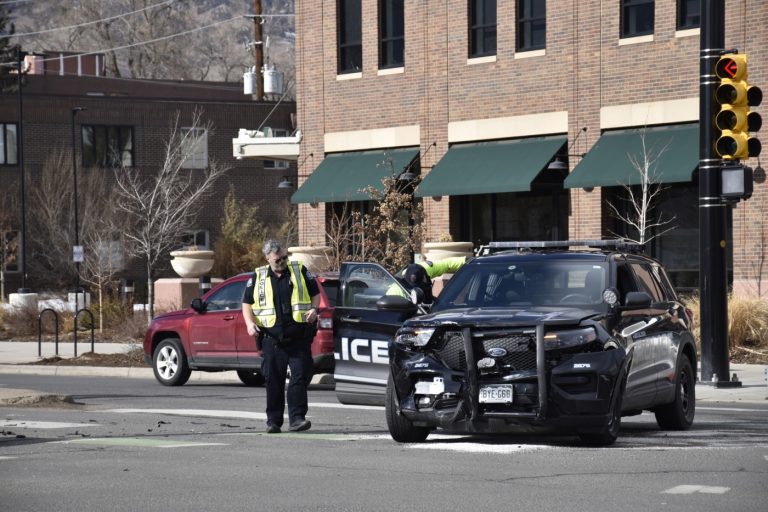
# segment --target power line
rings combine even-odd
[[[219,21],[192,29],[161,37],[150,40],[129,44],[121,46],[79,53],[72,55],[42,59],[41,62],[56,61],[62,59],[70,59],[84,56],[100,54],[116,51],[158,42],[189,34],[215,26],[233,21],[240,18],[240,16],[236,16],[231,18]],[[15,62],[0,63],[0,66],[16,65]]]
[[[120,18],[125,17],[145,11],[173,3],[179,0],[167,0],[144,8],[129,12],[100,19],[69,26],[59,27],[52,28],[33,32],[17,33],[10,35],[13,37],[24,37],[48,33],[65,30],[69,30],[103,22],[109,21]],[[25,2],[30,0],[21,0]]]
[[[30,0],[8,0],[4,1],[0,1],[0,5],[6,5],[22,3],[26,3],[32,1]]]

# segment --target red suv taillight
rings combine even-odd
[[[332,313],[327,311],[319,313],[318,326],[319,329],[333,329],[333,324]]]

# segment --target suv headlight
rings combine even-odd
[[[436,328],[416,328],[399,332],[395,337],[395,343],[401,345],[419,347],[425,346],[430,340]]]
[[[544,337],[545,347],[548,349],[559,349],[578,346],[587,344],[596,340],[597,336],[595,330],[590,327],[577,329],[558,331],[551,331],[546,333]]]

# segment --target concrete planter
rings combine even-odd
[[[173,257],[171,264],[175,272],[182,278],[196,278],[208,274],[212,269],[214,262],[214,252],[209,250],[180,250],[178,251],[173,251],[169,254]]]
[[[472,256],[473,246],[472,242],[427,242],[423,244],[423,254],[425,259],[432,261],[436,261],[451,257]]]
[[[328,270],[331,261],[332,253],[332,248],[325,246],[298,246],[287,248],[291,260],[300,261],[309,270],[313,272]]]

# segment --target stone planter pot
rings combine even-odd
[[[173,257],[171,264],[175,272],[181,277],[187,277],[196,278],[208,274],[212,269],[214,262],[214,252],[209,250],[181,250],[177,251],[173,251],[169,254]]]
[[[309,270],[313,272],[328,270],[331,261],[332,253],[332,248],[325,246],[294,246],[287,249],[291,260],[300,261]]]
[[[427,242],[423,244],[423,255],[426,260],[435,261],[451,257],[472,256],[473,246],[472,242]]]

